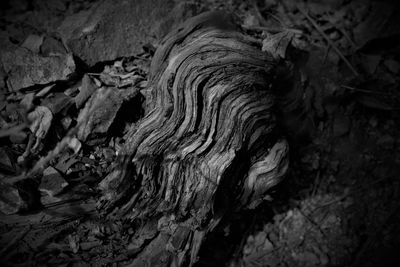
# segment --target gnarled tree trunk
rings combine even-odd
[[[132,246],[137,254],[131,266],[178,266],[195,263],[202,240],[218,223],[224,214],[238,209],[255,207],[263,198],[268,190],[280,180],[287,168],[287,143],[275,132],[276,123],[273,111],[274,99],[271,88],[274,71],[274,62],[269,56],[261,51],[258,43],[240,32],[229,15],[219,12],[202,14],[189,20],[168,35],[157,50],[152,62],[149,86],[152,97],[146,100],[146,116],[129,131],[122,159],[100,185],[104,195],[100,206],[109,212],[130,219],[136,230]]]

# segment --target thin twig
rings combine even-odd
[[[298,10],[308,19],[313,26],[322,36],[328,43],[336,52],[339,56],[345,63],[348,66],[355,76],[359,76],[359,74],[341,52],[335,44],[324,32],[320,27],[315,21],[315,20],[310,17],[305,10],[298,5],[297,6]]]
[[[332,20],[330,20],[330,24],[334,27],[345,37],[352,47],[354,49],[358,48],[357,47],[357,45],[342,27],[340,27],[335,23],[332,22]],[[332,18],[332,15],[327,15],[331,18]]]
[[[252,0],[251,3],[254,9],[255,13],[256,16],[262,25],[266,25],[268,24],[266,20],[262,15],[259,9],[256,1],[254,0]]]
[[[382,95],[387,96],[392,96],[389,94],[379,92],[375,92],[370,90],[362,89],[358,88],[345,85],[341,85],[342,88],[354,91],[357,91],[366,93]]]
[[[270,12],[267,12],[270,17],[274,19],[282,25],[282,26],[287,27],[288,25],[277,16]]]
[[[144,57],[135,55],[131,56],[134,57],[134,58],[146,61],[150,61],[152,59]]]
[[[353,49],[356,49],[357,47],[356,43],[352,40],[345,30],[337,27],[335,26],[343,35],[347,40],[349,42]]]
[[[292,32],[296,34],[303,34],[303,31],[299,29],[289,28],[272,27],[262,26],[243,26],[244,29],[249,30],[256,30],[265,31],[273,33],[278,33],[283,31],[287,31]]]

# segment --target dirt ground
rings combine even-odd
[[[230,0],[182,1],[177,5],[170,1],[92,1],[88,0],[28,1],[21,0],[2,3],[0,25],[1,58],[0,81],[0,262],[5,266],[127,266],[135,254],[134,225],[116,218],[110,219],[100,216],[95,204],[99,196],[97,185],[110,170],[124,141],[125,132],[143,116],[142,102],[150,100],[145,91],[151,59],[162,37],[172,28],[187,18],[204,11],[222,9],[234,13],[244,32],[263,44],[262,50],[274,56],[277,61],[290,62],[298,75],[296,97],[302,98],[302,106],[282,114],[281,127],[290,142],[290,172],[259,207],[234,214],[224,220],[210,236],[201,250],[197,266],[400,266],[400,125],[400,27],[399,6],[396,1],[338,0],[309,1],[271,0],[246,1]],[[44,168],[43,176],[38,181],[36,170]],[[108,91],[109,87],[121,90]]]

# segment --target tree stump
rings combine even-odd
[[[135,230],[130,250],[135,259],[130,266],[172,266],[193,265],[196,261],[198,252],[203,240],[225,214],[236,210],[255,207],[262,201],[269,189],[280,181],[288,166],[288,145],[276,129],[276,119],[274,115],[274,98],[271,87],[276,64],[268,54],[262,52],[258,42],[240,32],[231,15],[220,12],[210,12],[191,18],[168,35],[157,50],[151,64],[149,83],[150,99],[146,99],[146,115],[130,129],[120,162],[116,164],[114,170],[99,184],[103,194],[99,207],[111,215],[120,216],[129,220]]]

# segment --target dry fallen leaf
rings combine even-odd
[[[282,58],[283,60],[286,56],[286,51],[294,36],[294,33],[286,30],[275,34],[270,34],[263,40],[263,44],[262,51],[264,51],[270,54],[275,58],[278,59]]]
[[[37,106],[34,111],[30,112],[28,115],[28,119],[32,122],[29,128],[31,131],[37,137],[36,142],[32,149],[35,150],[38,146],[39,145],[41,140],[45,138],[49,129],[50,128],[53,117],[53,115],[49,108],[44,106]]]

